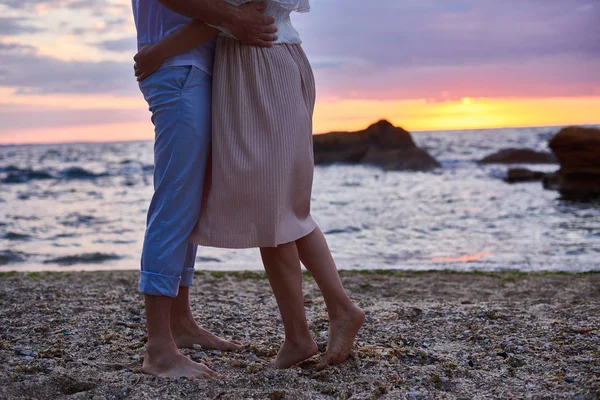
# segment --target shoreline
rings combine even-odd
[[[433,265],[424,266],[418,269],[414,265],[382,268],[367,268],[361,269],[339,268],[340,273],[361,274],[372,272],[376,274],[417,273],[417,274],[426,273],[493,274],[503,273],[528,274],[589,274],[600,273],[600,265],[579,266],[575,271],[572,266],[568,269],[555,268],[547,269],[532,268],[524,269],[491,267],[485,264],[459,263],[442,263],[438,269]],[[32,272],[43,273],[48,272],[52,273],[73,272],[124,272],[139,271],[139,265],[113,268],[108,261],[104,266],[100,264],[83,264],[71,265],[32,263],[19,263],[0,265],[0,275],[11,273],[28,273]],[[260,264],[250,270],[247,266],[237,265],[220,266],[218,262],[213,269],[204,262],[197,262],[196,267],[201,264],[202,268],[196,270],[197,273],[212,272],[238,273],[248,271],[259,273],[265,271]],[[455,267],[450,269],[441,267],[442,265]],[[302,269],[305,274],[306,270],[302,265]]]
[[[200,322],[217,334],[242,341],[246,348],[237,354],[199,349],[183,350],[191,359],[208,363],[227,377],[222,381],[163,380],[141,374],[145,327],[141,297],[136,289],[138,271],[50,272],[0,272],[0,320],[9,322],[0,325],[0,398],[190,398],[251,399],[323,399],[536,398],[596,399],[600,397],[600,271],[573,273],[557,271],[534,272],[504,271],[407,271],[391,270],[357,271],[344,270],[339,272],[349,293],[367,313],[366,323],[358,338],[353,357],[343,364],[317,373],[312,360],[286,371],[273,370],[270,363],[282,341],[282,325],[265,273],[252,271],[198,271],[192,291],[192,309]],[[305,308],[311,331],[322,352],[326,340],[327,322],[323,300],[307,272],[304,277]]]

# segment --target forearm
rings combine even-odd
[[[186,52],[212,39],[218,35],[219,31],[215,28],[211,27],[200,21],[196,20],[192,21],[160,41],[154,45],[152,51],[155,51],[163,60]]]
[[[223,0],[158,0],[162,5],[179,14],[215,25],[227,27],[234,23],[239,16],[239,10],[235,7],[227,3]]]

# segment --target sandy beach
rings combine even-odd
[[[340,273],[349,292],[365,310],[368,316],[352,357],[344,364],[318,372],[312,359],[290,370],[275,370],[270,364],[283,338],[277,307],[264,274],[252,272],[199,272],[193,291],[193,309],[200,322],[217,334],[242,341],[246,348],[237,354],[200,349],[182,350],[192,359],[207,363],[227,377],[222,381],[167,380],[143,375],[140,369],[144,347],[145,324],[142,299],[136,290],[137,271],[113,271],[109,272],[82,272],[2,273],[0,283],[0,397],[8,399],[28,398],[51,399],[142,399],[159,398],[238,399],[511,399],[595,399],[600,398],[600,274],[533,273],[501,272],[496,273],[404,272],[377,271]],[[324,302],[309,276],[305,276],[305,305],[311,329],[323,352],[328,331]]]

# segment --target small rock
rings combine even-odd
[[[527,169],[521,168],[515,168],[513,169],[509,169],[505,178],[504,177],[504,181],[510,183],[526,182],[535,181],[542,181],[548,174],[538,171],[532,171]]]
[[[419,400],[423,398],[421,394],[418,392],[410,392],[407,394],[407,398],[413,400]]]
[[[564,381],[568,382],[569,383],[573,383],[577,380],[575,378],[571,377],[564,377]]]
[[[277,390],[270,394],[269,399],[274,400],[280,400],[285,398],[286,393],[285,391]]]
[[[506,361],[509,365],[515,368],[517,368],[525,365],[526,363],[524,360],[513,356],[511,356],[507,358]]]
[[[21,350],[20,353],[21,355],[28,356],[32,356],[33,352],[32,350]]]
[[[318,351],[322,353],[326,351],[327,344],[327,340],[323,340],[325,341],[321,341],[317,342],[318,350]]]
[[[479,163],[485,164],[502,163],[526,163],[530,164],[537,163],[535,164],[543,163],[541,164],[550,163],[556,163],[556,157],[552,154],[548,152],[540,152],[530,149],[512,148],[508,148],[489,155],[479,161]]]
[[[206,356],[206,353],[202,351],[192,354],[191,357],[194,359],[198,359],[202,358]]]

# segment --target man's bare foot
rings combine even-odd
[[[289,368],[313,356],[318,352],[318,348],[313,339],[309,337],[310,338],[303,343],[297,344],[293,344],[286,341],[284,342],[277,355],[274,364],[277,368],[282,369]]]
[[[171,325],[172,335],[175,342],[178,348],[192,348],[195,344],[207,349],[211,349],[225,351],[234,351],[242,349],[242,344],[237,341],[229,341],[218,337],[196,324],[195,321],[186,321],[186,322]]]
[[[329,365],[339,364],[345,360],[349,355],[352,349],[356,337],[365,320],[365,311],[354,305],[351,309],[340,317],[330,321],[330,325],[328,341],[326,353],[317,366],[318,370],[324,369]]]
[[[212,379],[221,378],[221,376],[203,364],[194,362],[178,352],[176,348],[162,353],[158,355],[150,356],[147,350],[142,367],[142,371],[147,374],[159,377],[178,378],[184,377],[192,379]]]

